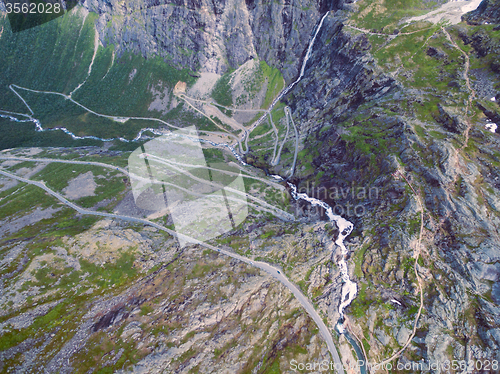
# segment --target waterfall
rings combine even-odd
[[[291,183],[287,182],[292,192],[292,197],[296,200],[306,200],[314,206],[320,206],[324,208],[330,221],[335,223],[339,230],[338,238],[335,242],[341,249],[342,257],[338,263],[340,269],[343,282],[341,301],[339,308],[340,317],[336,327],[341,334],[345,332],[343,325],[345,308],[350,305],[357,293],[357,284],[350,279],[347,266],[346,259],[348,252],[343,240],[352,232],[353,224],[342,217],[334,214],[333,209],[326,203],[320,200],[310,197],[306,194],[302,193],[297,193],[297,187]],[[322,17],[309,43],[303,60],[298,78],[279,93],[263,116],[255,123],[254,127],[258,126],[272,110],[275,105],[303,78],[307,64],[312,54],[312,50],[318,35],[321,29],[325,19],[330,14],[328,10]],[[283,181],[283,177],[276,175],[271,176],[275,179]]]
[[[350,305],[350,304],[357,294],[357,284],[350,279],[347,266],[346,258],[348,251],[344,243],[345,238],[353,231],[353,224],[339,215],[334,214],[333,209],[325,202],[315,198],[309,197],[306,193],[297,193],[297,188],[294,184],[287,182],[288,185],[291,189],[291,195],[296,200],[304,200],[315,206],[320,206],[325,209],[327,215],[330,221],[335,223],[339,230],[338,236],[335,242],[341,249],[342,256],[337,265],[339,266],[343,282],[341,298],[341,302],[338,309],[340,317],[336,327],[341,334],[345,332],[343,325],[345,308]],[[283,177],[276,175],[271,176],[275,179],[283,181]]]
[[[257,126],[263,122],[267,115],[267,113],[270,113],[276,104],[281,100],[283,96],[287,94],[296,84],[300,82],[303,77],[305,73],[305,69],[308,61],[312,54],[312,49],[318,34],[322,27],[323,23],[325,19],[328,16],[329,12],[328,10],[322,17],[313,35],[313,36],[309,42],[308,47],[301,66],[299,77],[280,92],[276,98],[275,98],[266,112],[262,117],[258,119],[254,126]]]

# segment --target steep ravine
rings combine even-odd
[[[419,268],[425,283],[425,311],[408,357],[441,360],[448,358],[493,357],[500,343],[492,337],[498,335],[497,306],[488,300],[491,289],[484,282],[496,282],[498,278],[496,243],[482,233],[497,231],[496,215],[478,206],[476,182],[485,166],[478,158],[474,163],[467,162],[464,154],[456,156],[446,141],[422,139],[415,131],[417,122],[401,103],[417,101],[419,93],[406,90],[392,77],[383,73],[371,56],[371,45],[365,35],[346,32],[341,19],[334,12],[326,18],[303,79],[284,99],[298,120],[305,150],[313,156],[312,166],[325,175],[314,183],[317,188],[377,188],[377,196],[362,200],[364,215],[351,217],[356,229],[350,247],[353,257],[350,267],[360,266],[356,273],[366,290],[356,307],[366,310],[364,318],[351,318],[352,325],[369,336],[369,360],[385,359],[403,343],[413,320],[418,302],[415,280],[407,269],[416,238],[417,206],[402,182],[393,178],[391,174],[401,167],[413,183],[421,189],[425,203],[424,256]],[[288,83],[299,75],[299,61],[310,34],[301,30],[313,30],[322,10],[335,9],[339,4],[276,4],[270,6],[258,2],[211,4],[178,4],[174,7],[160,5],[151,7],[128,4],[89,2],[85,6],[100,13],[98,24],[102,42],[116,42],[119,51],[128,48],[147,55],[161,53],[175,65],[202,71],[222,73],[241,64],[256,54],[281,70]],[[369,119],[384,138],[384,142],[374,137],[369,142],[372,155],[349,145],[346,124],[357,123],[359,116]],[[310,186],[314,179],[300,159],[294,180],[299,187]],[[335,321],[335,305],[339,304],[339,296],[330,288],[326,311]],[[327,202],[331,205],[357,203],[357,198],[346,198]],[[414,147],[427,147],[433,166]],[[494,195],[485,193],[492,206],[496,206]],[[200,12],[201,7],[209,13],[205,18]],[[485,151],[494,148],[494,138]],[[391,299],[397,300],[401,305],[392,304]],[[141,19],[150,22],[142,26]],[[361,259],[354,256],[361,251]],[[169,9],[162,14],[159,9]]]
[[[287,100],[295,117],[300,119],[300,130],[306,156],[299,160],[295,182],[310,195],[316,196],[326,189],[330,191],[356,190],[356,195],[331,194],[327,202],[332,206],[361,206],[363,214],[346,216],[354,224],[355,230],[350,237],[351,265],[362,289],[351,310],[350,320],[359,337],[366,337],[369,362],[378,362],[388,357],[407,341],[419,304],[417,281],[410,271],[420,224],[417,201],[403,180],[395,178],[393,173],[400,169],[416,188],[424,202],[423,248],[417,269],[424,282],[424,312],[418,324],[416,337],[399,361],[444,362],[451,359],[462,360],[500,359],[500,316],[498,285],[500,270],[498,181],[498,157],[496,151],[500,145],[498,136],[488,134],[480,124],[472,126],[468,147],[462,148],[463,137],[454,138],[463,131],[443,126],[452,115],[454,123],[465,126],[466,118],[459,112],[435,114],[435,121],[425,125],[413,114],[412,103],[422,103],[420,90],[408,90],[378,68],[370,53],[371,46],[364,34],[351,35],[335,17],[328,17],[311,62],[311,69]],[[421,131],[423,125],[446,131],[447,136],[436,139]],[[332,292],[326,309],[338,304],[338,295]],[[444,95],[439,96],[445,106],[450,99]],[[358,191],[366,191],[366,197],[358,197]],[[371,188],[378,192],[372,196],[367,193]]]

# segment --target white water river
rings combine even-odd
[[[339,235],[335,242],[341,249],[342,256],[337,265],[339,266],[343,282],[341,300],[338,311],[339,311],[340,317],[336,327],[339,333],[344,333],[345,329],[343,325],[345,308],[350,304],[357,294],[357,284],[350,279],[346,261],[346,257],[348,253],[343,240],[352,232],[353,224],[342,217],[334,214],[332,208],[326,203],[320,200],[310,197],[306,194],[302,193],[297,193],[297,187],[291,183],[287,181],[287,183],[291,189],[292,197],[296,200],[303,200],[308,202],[314,206],[320,206],[324,208],[330,221],[335,223],[339,230]],[[273,108],[294,86],[300,82],[304,75],[308,60],[310,59],[315,41],[329,12],[327,12],[322,17],[312,37],[309,42],[308,47],[301,66],[299,77],[279,93],[266,112],[252,125],[252,129],[258,126],[269,114]],[[18,122],[31,122],[35,123],[37,131],[48,131],[41,126],[40,121],[32,116],[34,114],[29,106],[17,91],[11,85],[10,88],[25,104],[31,113],[31,115],[2,111],[3,112],[0,116]],[[225,143],[216,143],[208,140],[200,139],[195,140],[207,143],[215,147],[223,147],[229,149],[239,162],[244,166],[248,166],[240,155],[236,151],[233,146]],[[105,139],[93,136],[85,136],[81,137],[74,134],[64,127],[52,129],[53,130],[60,130],[71,136],[74,140],[81,139],[92,139],[107,142],[115,139]],[[140,139],[146,131],[156,135],[165,135],[165,133],[156,129],[150,128],[143,128],[132,141],[136,141]],[[252,130],[243,132],[240,144],[251,131]],[[274,175],[273,178],[284,181],[282,177]],[[126,142],[131,142],[123,138],[117,138],[121,141]],[[25,119],[20,119],[15,116],[25,117]],[[338,355],[335,360],[338,361]]]
[[[342,256],[337,265],[339,266],[343,282],[341,300],[339,308],[340,319],[336,327],[340,333],[345,333],[345,328],[343,327],[344,313],[345,308],[350,304],[357,294],[357,284],[350,279],[346,259],[348,252],[347,248],[345,247],[344,240],[353,230],[353,224],[339,215],[335,215],[332,208],[325,202],[315,198],[310,197],[304,193],[297,193],[297,187],[288,181],[287,183],[291,190],[292,197],[296,200],[303,200],[308,202],[314,206],[320,206],[325,209],[327,215],[330,221],[335,223],[339,230],[338,236],[335,242],[341,249]],[[284,181],[282,177],[277,175],[273,175],[273,178]]]

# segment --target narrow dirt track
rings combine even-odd
[[[469,112],[472,106],[472,102],[476,96],[476,92],[472,87],[470,81],[469,75],[470,65],[470,59],[467,53],[462,50],[447,31],[442,27],[442,31],[453,46],[461,52],[465,59],[465,63],[464,78],[467,87],[470,93],[467,104],[465,117],[466,119],[467,127],[464,133],[465,138],[464,143],[460,149],[461,152],[467,147],[469,139],[469,134],[472,127],[472,124],[469,117]]]
[[[403,347],[392,355],[391,357],[387,359],[382,361],[378,364],[380,367],[384,367],[391,362],[400,356],[406,349],[410,344],[416,333],[418,322],[420,318],[423,307],[423,293],[422,280],[418,273],[417,267],[419,258],[421,253],[421,247],[422,237],[424,226],[424,210],[422,202],[420,195],[416,192],[414,188],[410,182],[402,172],[398,170],[394,175],[395,177],[399,176],[403,177],[406,182],[413,192],[417,201],[419,206],[421,222],[420,226],[420,230],[418,240],[415,250],[414,255],[415,260],[414,265],[414,272],[417,279],[420,296],[420,305],[416,316],[414,322],[413,330],[407,341]]]

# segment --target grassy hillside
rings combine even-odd
[[[10,84],[41,91],[52,91],[68,95],[72,93],[72,98],[95,112],[108,115],[164,118],[175,122],[171,115],[149,110],[154,94],[160,92],[168,94],[179,80],[192,84],[194,79],[187,70],[180,71],[171,67],[160,58],[145,59],[141,56],[129,54],[115,57],[114,46],[99,46],[95,54],[95,33],[94,22],[97,16],[92,13],[86,15],[80,7],[64,16],[38,27],[12,34],[7,17],[0,19],[0,28],[4,29],[0,39],[0,110],[29,114],[29,110],[19,97],[9,88]],[[16,89],[26,101],[44,128],[65,127],[79,136],[90,135],[106,138],[122,136],[129,139],[134,138],[142,127],[158,127],[161,123],[148,121],[146,126],[136,121],[129,121],[124,124],[91,114],[60,96],[42,93],[33,93],[20,89]],[[41,134],[35,132],[34,123],[17,123],[2,118],[0,122],[0,132],[9,136],[0,142],[2,148],[19,146],[42,145],[85,145],[94,141],[74,141],[68,136],[58,131]],[[82,82],[86,82],[77,90],[73,92]],[[92,62],[91,75],[87,75]]]
[[[0,41],[0,91],[0,109],[26,112],[26,108],[8,87],[10,83],[34,89],[55,91],[69,94],[83,79],[84,81],[93,53],[94,34],[93,27],[94,16],[90,15],[84,19],[77,12],[73,12],[41,26],[18,33],[10,32],[7,18],[3,18],[0,22],[0,27],[4,28]]]
[[[352,16],[352,20],[357,26],[375,30],[392,32],[396,28],[398,28],[399,21],[403,18],[417,16],[424,14],[446,2],[442,0],[427,1],[425,0],[361,0],[356,3],[357,9],[356,14]]]

